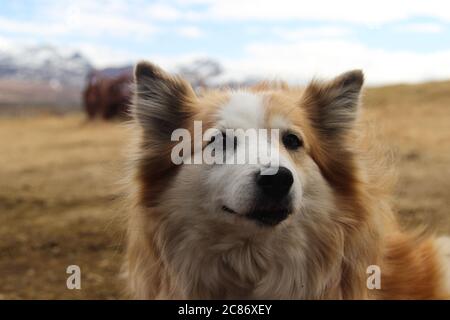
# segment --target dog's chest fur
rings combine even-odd
[[[321,251],[304,245],[309,242],[299,238],[294,225],[280,229],[278,233],[255,234],[253,238],[244,233],[237,234],[225,229],[205,225],[167,224],[162,223],[152,236],[161,247],[161,259],[164,263],[166,275],[170,280],[159,298],[216,299],[238,298],[251,299],[314,299],[340,296],[339,287],[341,268],[340,256],[319,257]],[[323,249],[329,254],[338,250]]]

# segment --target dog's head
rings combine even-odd
[[[361,71],[351,71],[327,82],[312,82],[305,88],[290,88],[284,85],[264,84],[243,90],[214,90],[197,95],[188,83],[179,77],[169,75],[154,65],[144,62],[138,64],[135,70],[136,91],[133,109],[134,117],[142,131],[141,157],[138,172],[142,187],[140,193],[141,201],[149,206],[165,206],[168,211],[194,221],[223,221],[227,223],[271,227],[287,223],[308,212],[329,212],[327,206],[333,206],[333,194],[345,195],[351,192],[355,182],[353,162],[345,141],[355,122],[363,75]],[[261,160],[263,152],[270,155],[267,162]],[[257,135],[257,140],[251,139],[252,132]],[[244,154],[244,161],[236,160]],[[209,155],[213,161],[204,158]]]

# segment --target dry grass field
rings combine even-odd
[[[29,117],[0,117],[0,298],[51,299],[111,299],[123,297],[119,275],[123,248],[123,225],[118,217],[121,213],[117,183],[123,173],[123,148],[127,140],[126,129],[119,123],[86,123],[82,115],[53,116],[52,115]],[[367,90],[365,96],[366,116],[382,133],[382,143],[395,152],[399,180],[395,193],[395,207],[402,223],[406,228],[423,225],[440,234],[450,234],[450,82],[407,86],[394,86]],[[82,290],[68,290],[66,286],[66,267],[72,264],[80,265],[82,273]]]

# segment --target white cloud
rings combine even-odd
[[[0,36],[0,51],[3,50],[8,50],[8,51],[14,48],[13,42],[9,39],[10,38]]]
[[[36,15],[39,19],[32,21],[18,21],[4,17],[0,19],[0,30],[21,33],[35,33],[45,35],[58,35],[72,32],[84,35],[114,34],[120,36],[129,36],[146,37],[158,31],[158,22],[170,21],[176,23],[199,20],[226,21],[242,20],[275,21],[290,20],[340,22],[355,23],[369,25],[377,25],[385,23],[405,20],[417,16],[424,16],[439,19],[450,22],[450,2],[443,0],[400,0],[396,1],[388,0],[367,1],[353,0],[332,1],[328,0],[206,0],[180,0],[173,2],[165,2],[147,3],[141,0],[130,2],[122,0],[112,1],[101,0],[95,1],[81,0],[77,1],[63,2],[50,1],[41,6]],[[412,29],[436,32],[438,26],[429,24],[410,25]],[[191,4],[201,4],[195,11]]]
[[[99,36],[105,34],[109,34],[118,37],[123,36],[139,38],[151,36],[157,32],[158,28],[155,27],[147,23],[143,23],[139,21],[133,21],[133,20],[118,16],[99,16],[84,14],[78,20],[74,19],[67,27],[70,32],[80,32],[85,36]]]
[[[294,28],[277,28],[273,29],[273,33],[281,38],[286,40],[293,41],[301,40],[309,38],[334,38],[346,36],[351,34],[351,30],[347,28],[338,26],[327,26],[323,27],[315,27],[292,29]]]
[[[129,51],[125,49],[119,50],[119,49],[107,46],[87,44],[80,43],[80,44],[75,43],[68,49],[73,50],[77,50],[81,52],[91,61],[92,61],[95,67],[100,68],[114,66],[122,66],[136,63],[137,61],[144,60],[151,61],[159,65],[170,72],[174,72],[179,65],[191,62],[200,57],[208,57],[208,53],[199,51],[173,55],[162,54],[137,53]]]
[[[299,43],[269,44],[261,43],[254,43],[247,46],[245,57],[238,59],[222,59],[225,63],[225,68],[228,72],[227,77],[244,79],[250,75],[265,78],[279,78],[294,82],[304,82],[315,76],[324,77],[332,77],[342,72],[353,69],[361,69],[365,71],[368,83],[373,85],[385,83],[408,82],[419,82],[425,80],[449,78],[450,72],[450,49],[431,53],[416,53],[405,51],[394,51],[379,49],[372,49],[360,43],[341,40],[326,41],[306,41]]]
[[[71,45],[71,50],[79,51],[89,59],[94,66],[99,68],[113,66],[118,66],[130,64],[134,63],[143,57],[133,52],[127,50],[123,50],[107,46],[98,45],[83,43],[75,43]]]
[[[244,54],[241,58],[214,57],[224,65],[225,73],[222,78],[226,80],[244,80],[248,78],[273,79],[284,79],[292,83],[304,83],[315,77],[329,78],[352,69],[364,69],[368,85],[376,85],[401,82],[410,83],[432,80],[448,79],[450,72],[450,50],[445,50],[428,53],[418,53],[407,51],[400,51],[369,48],[363,44],[339,39],[326,40],[310,40],[288,43],[254,43],[247,45]],[[181,55],[158,55],[144,56],[123,50],[101,46],[81,45],[79,48],[99,67],[132,63],[143,58],[154,62],[171,71],[175,70],[178,65],[189,62],[201,57],[208,57],[208,52],[192,52]]]
[[[366,1],[354,0],[342,0],[338,1],[330,0],[257,0],[219,0],[189,1],[180,1],[184,4],[197,3],[203,3],[207,8],[198,18],[204,19],[237,20],[250,20],[273,21],[289,19],[316,21],[328,21],[356,23],[370,25],[375,25],[402,20],[417,16],[426,16],[450,21],[450,3],[445,0],[399,0],[395,1],[389,0]]]
[[[443,25],[436,23],[406,23],[408,24],[401,25],[396,28],[397,31],[404,32],[426,33],[440,33],[444,31],[445,29]]]
[[[160,3],[156,3],[145,7],[145,11],[148,15],[150,19],[151,18],[159,20],[167,20],[172,21],[180,18],[183,14],[176,8],[167,4]]]
[[[167,32],[189,38],[200,38],[206,33],[195,25],[199,19],[204,23],[220,21],[230,23],[240,20],[247,22],[247,35],[259,35],[263,32],[279,35],[280,43],[248,43],[241,58],[217,57],[223,62],[229,78],[245,78],[253,75],[259,77],[279,77],[294,81],[305,81],[315,75],[330,77],[349,69],[364,68],[369,83],[376,84],[387,82],[413,82],[422,80],[447,78],[450,74],[450,50],[431,52],[413,52],[369,47],[363,44],[349,40],[352,30],[360,25],[377,26],[388,23],[394,23],[397,32],[436,33],[446,31],[444,22],[450,22],[450,2],[439,0],[380,0],[371,2],[356,0],[327,1],[323,0],[177,0],[170,2],[145,3],[141,0],[130,2],[122,0],[112,1],[100,0],[96,1],[81,0],[68,2],[46,2],[35,14],[35,20],[17,21],[10,17],[0,16],[0,29],[3,35],[12,34],[7,38],[0,38],[0,47],[11,46],[11,40],[52,38],[58,35],[66,44],[73,34],[84,42],[72,43],[74,49],[80,48],[97,66],[128,63],[144,58],[131,49],[119,47],[121,38],[148,39],[154,35]],[[189,52],[185,55],[155,55],[147,58],[170,68],[199,56],[208,56],[208,52]],[[325,22],[327,26],[297,28],[271,28],[277,22],[287,20]],[[98,45],[96,40],[105,35],[117,38],[118,44],[112,47]],[[433,18],[438,21],[431,23],[409,23],[408,18],[423,17]],[[261,23],[251,25],[252,21],[266,22],[270,26],[264,27]],[[194,13],[191,3],[200,4]]]
[[[204,34],[204,32],[199,28],[195,26],[185,26],[177,29],[178,34],[184,37],[189,38],[199,38],[203,36]]]
[[[27,21],[17,20],[0,16],[0,30],[4,32],[45,37],[52,36],[59,36],[71,34],[84,37],[93,37],[103,35],[113,35],[116,37],[121,37],[125,36],[139,38],[150,36],[158,32],[158,28],[141,16],[137,18],[135,14],[131,14],[133,8],[126,5],[126,2],[119,1],[111,3],[87,1],[82,0],[70,4],[57,2],[39,10],[43,10],[35,13],[36,19]]]
[[[67,30],[64,24],[50,23],[35,22],[19,21],[2,17],[0,17],[0,28],[3,32],[7,32],[23,34],[27,34],[46,35],[50,36],[53,35],[64,34]]]

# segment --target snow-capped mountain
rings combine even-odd
[[[85,79],[92,66],[88,59],[76,51],[68,51],[46,45],[44,46],[35,46],[8,48],[0,48],[0,79],[5,79],[47,83],[54,87],[63,86],[68,86],[81,88],[84,84]]]

